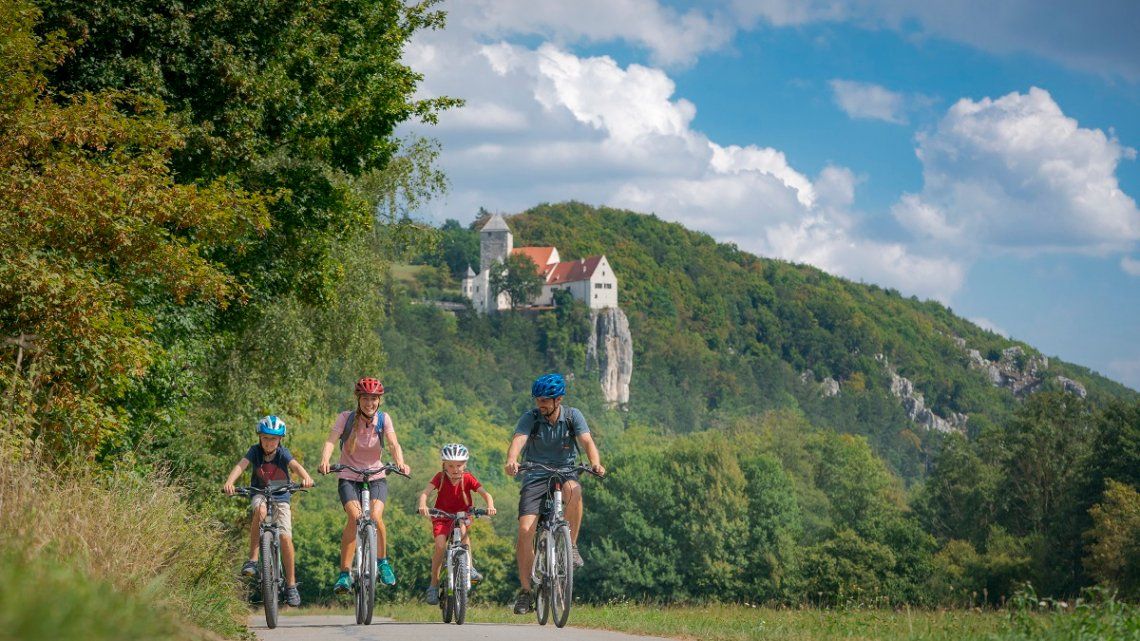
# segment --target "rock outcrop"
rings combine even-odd
[[[819,389],[821,394],[826,397],[831,397],[839,395],[841,388],[840,383],[835,379],[831,377],[826,377],[818,383]],[[800,373],[800,380],[805,384],[816,384],[814,373],[810,368]]]
[[[629,386],[633,369],[633,353],[632,340],[627,317],[619,307],[591,311],[591,334],[587,345],[586,364],[589,370],[597,370],[604,398],[609,403],[615,405],[626,405],[629,400]]]
[[[1039,390],[1044,382],[1041,372],[1049,367],[1048,358],[1040,355],[1027,355],[1020,346],[1012,346],[1002,351],[999,361],[990,361],[984,358],[977,349],[967,350],[971,367],[985,371],[987,377],[994,386],[1009,388],[1017,397],[1023,397]]]
[[[885,355],[879,354],[875,358],[884,365],[891,377],[891,393],[901,399],[903,407],[907,415],[913,422],[923,425],[929,429],[945,432],[964,432],[968,421],[968,415],[960,413],[951,413],[949,417],[944,418],[937,415],[930,409],[926,407],[923,394],[915,390],[913,382],[908,379],[897,374],[887,361]]]

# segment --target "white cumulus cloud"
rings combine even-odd
[[[852,118],[881,120],[897,124],[905,124],[907,120],[905,113],[906,101],[903,95],[876,84],[839,79],[832,79],[830,83],[837,105]]]
[[[905,194],[892,211],[896,218],[916,235],[937,241],[1025,251],[1067,251],[1098,252],[1126,250],[1140,237],[1140,213],[1134,200],[1121,190],[1115,172],[1121,159],[1135,159],[1136,152],[1096,129],[1081,128],[1075,119],[1065,115],[1046,90],[1032,87],[1026,94],[1012,93],[997,99],[960,99],[931,132],[919,134],[917,154],[923,165],[924,185],[921,194]]]
[[[1132,276],[1140,276],[1140,260],[1134,259],[1128,256],[1122,257],[1120,265],[1122,270],[1126,273]]]

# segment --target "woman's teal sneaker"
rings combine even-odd
[[[333,592],[336,594],[345,594],[351,591],[352,583],[350,573],[346,571],[342,571],[340,574],[333,587]]]
[[[379,573],[382,583],[389,586],[394,586],[396,583],[396,577],[393,569],[387,557],[379,560],[378,565]]]

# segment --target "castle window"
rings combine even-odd
[[[601,283],[595,283],[594,287],[596,288],[594,289],[599,289],[603,288],[603,284]]]

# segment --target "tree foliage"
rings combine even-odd
[[[189,185],[176,183],[167,163],[185,141],[159,101],[111,90],[68,97],[50,92],[45,75],[63,54],[63,42],[56,33],[41,39],[32,33],[38,12],[27,4],[3,3],[0,73],[6,79],[0,98],[0,334],[7,337],[25,333],[35,336],[34,347],[17,370],[6,355],[3,372],[14,403],[10,415],[32,437],[42,437],[51,449],[67,447],[90,453],[122,426],[124,397],[162,350],[153,329],[162,306],[203,306],[220,308],[245,297],[243,285],[210,256],[221,245],[237,256],[249,247],[229,240],[254,235],[266,229],[268,201],[222,178]]]
[[[544,280],[539,269],[529,257],[522,253],[509,255],[505,261],[494,264],[489,267],[489,286],[493,297],[505,293],[512,309],[516,309],[526,304],[532,299],[541,293]]]

